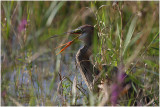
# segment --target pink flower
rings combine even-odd
[[[27,21],[28,20],[25,19],[21,20],[20,24],[18,26],[18,32],[22,32],[26,27],[27,23]]]
[[[115,106],[117,103],[117,101],[119,93],[119,86],[116,84],[115,83],[112,87],[111,100],[112,105]]]
[[[111,90],[112,88],[111,97],[111,102],[114,107],[117,103],[118,97],[123,89],[122,85],[124,81],[124,80],[127,75],[124,71],[124,66],[123,65],[119,65],[118,70],[118,74],[116,80],[117,78],[117,82],[112,85]]]

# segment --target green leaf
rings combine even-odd
[[[133,88],[136,93],[138,93],[138,92],[134,84],[132,83],[131,83]]]
[[[140,33],[137,33],[135,37],[133,38],[128,46],[128,47],[132,45],[139,39],[142,34],[142,32],[138,32]]]
[[[153,47],[150,48],[157,50],[158,52],[159,50],[159,48]]]
[[[153,43],[151,44],[159,42],[159,37],[157,40],[156,38],[158,37],[159,33],[159,31],[154,37],[154,38],[151,43]]]
[[[136,26],[136,22],[138,18],[139,17],[135,16],[132,21],[129,28],[126,38],[124,45],[124,48],[122,56],[123,55],[124,55],[129,44],[133,35],[133,33],[135,29]]]
[[[46,26],[50,26],[52,21],[54,18],[59,9],[62,7],[65,2],[61,2],[57,4],[52,12],[48,18],[47,23],[46,21]]]

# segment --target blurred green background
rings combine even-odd
[[[146,95],[150,95],[150,99],[154,99],[154,105],[159,105],[159,58],[159,14],[159,3],[154,1],[146,2],[132,2],[90,1],[38,1],[21,2],[19,1],[3,1],[1,4],[1,105],[5,105],[9,106],[14,105],[72,105],[72,83],[74,77],[76,76],[79,89],[77,89],[76,100],[76,105],[79,104],[87,105],[86,104],[96,105],[94,101],[98,101],[93,98],[91,102],[88,99],[88,92],[86,87],[76,66],[75,60],[75,56],[80,46],[82,46],[81,42],[78,42],[68,48],[63,53],[56,55],[60,50],[55,48],[74,38],[68,35],[60,35],[64,32],[69,31],[85,24],[89,24],[95,26],[100,40],[98,43],[98,51],[95,52],[94,63],[95,65],[108,64],[116,66],[122,61],[126,66],[126,71],[137,80],[142,81],[136,83],[141,85]],[[56,34],[60,36],[53,38],[49,38]],[[135,73],[133,74],[129,71],[133,71],[133,67]],[[121,104],[126,105],[126,102]]]

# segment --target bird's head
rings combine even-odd
[[[63,51],[68,47],[77,39],[78,39],[84,42],[84,44],[90,47],[92,44],[94,29],[94,27],[90,25],[84,25],[79,27],[74,30],[67,32],[68,33],[72,35],[72,34],[76,34],[74,35],[79,34],[76,38],[69,42],[61,46],[67,45],[58,53],[58,54],[62,52]]]
[[[74,30],[70,31],[70,34],[80,34],[78,39],[84,42],[86,46],[87,45],[91,45],[92,41],[93,34],[94,30],[94,27],[90,25],[85,25],[81,26]]]

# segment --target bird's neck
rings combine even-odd
[[[92,64],[89,59],[92,53],[92,51],[91,46],[88,46],[86,45],[80,49],[79,50],[76,55],[76,61],[80,69],[80,74],[81,72],[82,77],[85,81],[85,82],[90,90],[94,89],[93,88],[93,84],[94,76],[97,75],[98,75],[99,71],[99,70],[95,68]]]
[[[82,40],[87,47],[91,47],[93,38],[93,32],[91,31],[89,32],[88,32],[81,34],[82,35],[78,38],[81,40]]]
[[[89,60],[89,59],[92,54],[92,47],[87,45],[84,46],[78,50],[80,51],[76,53],[80,56],[78,57],[82,57],[78,60]]]

